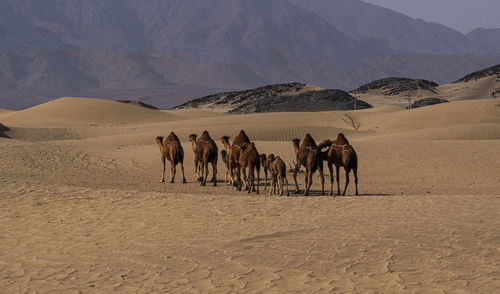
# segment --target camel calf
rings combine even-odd
[[[267,188],[267,181],[268,171],[269,173],[271,172],[270,167],[271,162],[274,160],[274,156],[273,154],[269,154],[266,158],[266,155],[265,154],[261,154],[260,157],[260,161],[263,168],[264,173],[265,177],[265,185],[264,190],[268,189]]]
[[[270,167],[272,178],[272,183],[270,188],[269,195],[271,195],[276,192],[276,187],[278,187],[278,191],[281,197],[282,196],[283,196],[284,191],[283,185],[284,187],[284,181],[286,182],[287,194],[288,197],[289,195],[288,182],[286,175],[286,166],[283,160],[278,156],[270,163]]]
[[[182,174],[183,178],[183,183],[187,183],[184,174],[183,160],[184,158],[184,152],[179,139],[172,131],[164,141],[164,137],[160,136],[156,137],[156,141],[160,149],[161,154],[161,158],[163,165],[162,176],[160,182],[165,182],[165,170],[166,160],[169,160],[171,163],[171,183],[174,183],[174,180],[176,172],[176,165],[179,164],[181,165]]]

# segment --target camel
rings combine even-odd
[[[207,131],[205,130],[196,142],[195,155],[195,164],[197,161],[199,175],[200,185],[205,186],[209,173],[208,166],[211,162],[213,170],[213,175],[212,180],[215,186],[217,186],[217,182],[216,178],[217,172],[218,148],[216,144],[212,139]]]
[[[344,197],[349,183],[349,176],[351,169],[353,172],[355,180],[356,191],[355,195],[358,195],[358,179],[357,175],[358,161],[357,155],[353,147],[349,143],[346,137],[342,133],[338,133],[336,141],[326,140],[322,141],[317,147],[321,150],[326,147],[329,147],[328,151],[324,153],[327,155],[322,159],[327,161],[330,174],[331,187],[329,195],[333,195],[333,172],[332,163],[336,168],[337,190],[337,195],[340,195],[339,168],[343,166],[346,174],[346,181],[344,190],[342,194]]]
[[[246,143],[250,143],[250,140],[246,134],[242,129],[237,137],[233,140],[232,145],[228,143],[230,137],[226,136],[221,136],[221,141],[224,145],[226,149],[228,156],[229,175],[229,179],[236,187],[239,191],[241,189],[241,185],[239,184],[241,180],[241,173],[240,171],[241,167],[239,166],[241,146]],[[234,173],[235,169],[236,171],[237,180],[235,181],[235,177]]]
[[[249,143],[246,143],[241,146],[239,164],[243,173],[243,183],[245,188],[248,188],[248,193],[255,192],[259,195],[260,175],[260,156],[253,142]],[[255,189],[255,169],[257,172],[257,189]],[[248,168],[248,177],[247,179],[246,172],[246,168]],[[234,140],[233,143],[234,146]]]
[[[168,136],[164,141],[164,137],[160,136],[156,137],[156,141],[160,149],[161,154],[161,158],[163,165],[162,176],[160,181],[162,184],[165,180],[165,170],[166,160],[169,160],[171,163],[171,183],[174,183],[174,180],[176,172],[176,166],[180,163],[183,177],[183,183],[187,183],[184,174],[184,169],[183,165],[184,153],[181,143],[177,136],[172,132]]]
[[[189,139],[192,144],[193,153],[196,154],[196,145],[197,135],[195,134],[190,134],[189,137]],[[201,177],[198,172],[198,160],[195,154],[194,161],[195,171],[196,181],[199,181]]]
[[[312,184],[312,176],[316,170],[319,170],[320,175],[321,179],[322,191],[322,195],[324,195],[324,183],[323,166],[323,162],[321,154],[314,140],[309,133],[307,133],[301,145],[298,137],[292,140],[296,157],[295,169],[293,175],[296,188],[296,194],[300,192],[296,177],[299,170],[302,165],[306,168],[306,173],[305,180],[306,188],[303,196],[308,196],[310,188]]]
[[[269,154],[266,158],[266,155],[265,154],[261,154],[261,163],[264,171],[265,179],[265,185],[264,190],[266,190],[267,186],[267,180],[268,172],[270,173],[271,179],[272,181],[271,165],[272,161],[276,158],[274,158],[274,154]]]
[[[229,141],[230,137],[226,136],[222,136],[220,139],[224,146],[226,150],[226,157],[228,164],[228,168],[227,166],[228,172],[229,184],[237,188],[239,181],[239,177],[236,182],[234,178],[234,173],[235,169],[237,172],[235,173],[239,176],[239,157],[235,159],[232,153],[232,147]]]
[[[270,188],[269,195],[270,195],[274,192],[276,192],[276,187],[278,187],[278,191],[281,197],[282,196],[283,196],[284,191],[283,185],[284,187],[284,181],[286,181],[287,192],[287,196],[289,196],[288,181],[286,175],[286,166],[283,160],[278,156],[271,161],[271,162],[270,166],[272,178],[272,183]]]

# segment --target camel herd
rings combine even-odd
[[[225,182],[239,190],[245,190],[259,194],[260,178],[260,169],[263,168],[265,179],[264,190],[267,189],[268,179],[268,172],[271,180],[269,194],[278,193],[283,196],[285,186],[289,196],[286,164],[279,156],[259,154],[254,144],[242,129],[231,144],[229,136],[222,136],[220,139],[225,149],[221,150],[220,154],[226,168]],[[358,195],[358,180],[357,173],[358,161],[356,152],[345,136],[341,132],[335,140],[324,140],[317,145],[311,135],[307,134],[302,142],[297,138],[292,140],[293,145],[296,156],[295,166],[292,171],[297,195],[300,191],[297,181],[297,174],[302,166],[306,168],[305,179],[305,196],[309,195],[314,172],[319,171],[322,189],[322,195],[324,195],[324,185],[323,162],[326,161],[329,169],[331,186],[329,195],[333,195],[334,180],[333,175],[333,164],[336,168],[337,190],[336,195],[340,195],[339,170],[343,167],[346,174],[345,186],[342,195],[345,195],[349,182],[350,171],[353,171],[355,181],[356,195]],[[209,164],[212,164],[212,177],[210,181],[217,186],[217,163],[219,154],[217,144],[205,130],[199,138],[194,133],[189,136],[194,154],[195,176],[200,185],[205,186],[209,172]],[[176,167],[179,163],[182,171],[183,183],[186,183],[183,164],[184,152],[179,139],[172,131],[166,139],[160,136],[156,137],[156,141],[160,149],[163,167],[161,181],[165,182],[165,170],[166,160],[171,161],[171,184],[175,181]]]

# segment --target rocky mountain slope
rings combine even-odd
[[[468,73],[499,62],[500,54],[480,54],[499,51],[486,49],[495,46],[496,30],[479,30],[472,33],[476,44],[489,40],[482,50],[471,49],[461,43],[466,36],[445,27],[414,20],[403,15],[359,1],[311,1],[309,6],[297,0],[235,0],[230,2],[219,0],[196,1],[192,0],[111,0],[107,1],[89,0],[4,0],[0,4],[0,107],[17,109],[27,107],[61,96],[81,96],[144,101],[164,108],[171,107],[189,99],[222,91],[247,89],[269,84],[277,84],[298,81],[327,88],[352,89],[363,83],[390,76],[431,79],[439,83],[450,82]],[[463,52],[455,48],[465,48]]]

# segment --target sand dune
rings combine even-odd
[[[64,98],[26,110],[0,114],[0,122],[8,128],[3,131],[10,138],[0,138],[0,250],[0,293],[36,292],[65,293],[153,293],[243,293],[494,293],[499,286],[498,273],[500,238],[500,195],[500,102],[493,100],[458,101],[411,110],[389,105],[356,112],[362,123],[361,132],[355,134],[341,121],[342,112],[253,114],[232,116],[204,111],[156,111],[110,101],[78,98]],[[243,128],[255,142],[259,152],[279,154],[289,166],[295,159],[290,138],[310,132],[317,141],[345,132],[359,155],[360,197],[352,197],[354,189],[352,181],[346,197],[320,197],[319,175],[313,177],[312,197],[271,197],[235,191],[220,181],[218,186],[201,187],[194,183],[193,152],[186,136],[207,129],[222,149],[219,138],[223,133],[233,137]],[[187,184],[180,184],[179,168],[176,184],[159,183],[161,170],[160,153],[153,139],[158,135],[167,135],[174,130],[183,141]],[[218,180],[224,179],[224,165],[218,161]],[[304,189],[304,173],[298,175],[300,188]],[[329,175],[326,168],[326,191],[330,188]],[[288,174],[291,190],[293,183],[292,175]],[[341,186],[345,175],[341,170]]]
[[[72,125],[82,125],[87,126],[90,124],[98,125],[99,124],[120,124],[165,121],[175,119],[175,116],[164,113],[158,110],[154,110],[118,102],[100,99],[64,97],[25,110],[7,113],[2,115],[1,119],[5,124],[16,125],[59,125],[63,126]]]

